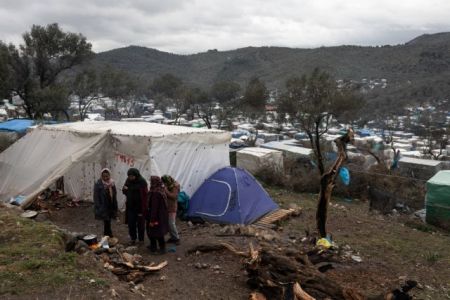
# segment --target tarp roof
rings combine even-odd
[[[129,122],[107,121],[97,121],[95,122],[78,122],[61,124],[48,126],[48,125],[43,126],[42,129],[68,131],[73,132],[96,133],[105,133],[109,131],[111,134],[136,136],[157,137],[169,136],[171,135],[212,133],[222,133],[225,131],[212,129],[204,129],[188,127],[166,125],[147,122]]]
[[[21,133],[25,133],[28,128],[34,124],[34,120],[24,119],[13,119],[15,120],[11,120],[1,123],[0,124],[0,131],[8,131]]]
[[[263,148],[266,148],[275,150],[291,152],[297,154],[305,156],[309,156],[312,152],[312,149],[307,148],[303,147],[290,145],[285,142],[287,141],[279,142],[274,141],[272,142],[266,143],[260,146]]]
[[[260,157],[263,157],[269,154],[276,153],[281,153],[281,151],[272,149],[256,147],[247,147],[240,150],[239,151],[240,153],[247,154]]]
[[[450,186],[450,170],[445,170],[447,171],[440,171],[433,176],[433,177],[428,180],[428,183],[439,185],[441,185]]]
[[[409,157],[403,157],[398,161],[402,163],[421,165],[433,167],[439,166],[442,162],[442,161],[426,159],[413,158]]]

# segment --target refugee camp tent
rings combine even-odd
[[[402,157],[399,161],[399,165],[400,173],[404,176],[406,176],[423,180],[428,180],[441,170],[443,165],[441,161],[426,159],[422,159],[407,157]]]
[[[236,153],[236,165],[237,167],[245,169],[251,173],[254,174],[264,168],[272,172],[283,172],[283,156],[281,151],[263,148],[257,147],[248,147],[240,150]]]
[[[243,169],[227,167],[219,170],[206,180],[199,188],[191,198],[188,214],[191,217],[200,217],[218,223],[245,224],[250,224],[266,214],[279,208],[253,176]]]
[[[426,222],[432,224],[443,228],[450,229],[450,171],[439,171],[437,174],[427,181],[426,208]]]
[[[111,169],[113,178],[120,189],[125,181],[128,168],[136,166],[147,180],[150,175],[158,175],[169,174],[179,181],[184,191],[190,195],[215,171],[229,164],[228,145],[231,134],[218,130],[210,130],[166,125],[144,122],[124,122],[103,121],[99,122],[81,122],[39,126],[0,154],[0,201],[8,201],[16,196],[26,199],[21,205],[26,207],[42,191],[62,176],[64,176],[65,192],[79,199],[92,199],[93,182],[98,179],[102,168],[107,167]],[[118,193],[119,205],[123,205],[123,193]]]

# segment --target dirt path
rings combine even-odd
[[[345,263],[337,265],[335,269],[327,272],[327,275],[344,286],[356,288],[370,294],[376,294],[398,288],[407,279],[418,280],[420,288],[413,291],[417,299],[450,299],[450,252],[448,248],[450,240],[449,234],[421,224],[409,217],[390,217],[369,213],[367,203],[356,200],[348,203],[335,198],[330,210],[328,227],[338,245],[345,249],[350,249],[351,253],[362,258],[361,264],[349,258]],[[187,223],[179,222],[182,244],[176,247],[176,252],[158,256],[151,256],[144,245],[140,245],[136,251],[145,258],[156,263],[168,259],[169,265],[158,274],[147,276],[143,284],[145,288],[144,295],[150,299],[247,299],[251,291],[246,285],[246,277],[239,258],[226,252],[220,252],[185,256],[186,249],[201,243],[220,241],[228,241],[244,249],[250,241],[257,243],[256,239],[247,237],[217,237],[216,233],[221,229],[219,225],[205,225],[189,227]],[[294,203],[304,207],[304,212],[300,217],[284,222],[278,234],[278,244],[295,246],[294,240],[300,240],[305,234],[305,230],[314,231],[314,220],[316,195],[297,194],[282,190],[269,189],[269,193],[284,207]],[[52,214],[51,220],[60,227],[74,231],[102,234],[102,222],[94,220],[92,207],[79,207],[77,208],[66,208]],[[125,224],[113,223],[113,231],[123,244],[128,241],[127,228]],[[208,265],[204,270],[196,268],[197,263]],[[131,297],[142,298],[139,294]],[[213,269],[217,264],[219,269]]]
[[[146,247],[149,239],[145,238],[145,245],[139,244],[136,253],[141,255],[146,259],[158,263],[164,260],[168,261],[169,265],[159,273],[147,276],[143,284],[145,288],[144,294],[151,299],[247,299],[250,292],[246,285],[246,277],[239,259],[229,253],[192,255],[186,256],[185,253],[187,249],[200,243],[223,240],[215,237],[212,233],[216,228],[206,225],[189,227],[186,222],[179,222],[179,227],[182,243],[176,247],[169,244],[168,248],[175,248],[176,253],[168,253],[164,255],[151,255]],[[60,227],[72,231],[93,233],[101,236],[103,228],[102,222],[94,220],[93,207],[79,207],[77,208],[66,208],[52,214],[51,221]],[[114,221],[113,232],[123,244],[129,241],[127,226]],[[234,237],[225,239],[237,245],[247,246],[244,238]],[[209,265],[204,269],[195,268],[197,263]],[[141,299],[143,296],[135,296]]]

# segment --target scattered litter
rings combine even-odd
[[[109,237],[107,236],[105,236],[101,239],[100,244],[101,248],[105,249],[109,249],[109,242],[108,244]]]
[[[425,224],[426,220],[426,209],[422,209],[417,211],[414,213],[414,217],[415,215],[416,217],[421,219]]]
[[[26,211],[20,215],[21,217],[26,218],[33,218],[37,216],[38,214],[38,212],[32,210],[28,210]]]
[[[110,293],[111,291],[111,296],[114,297],[119,297],[119,295],[114,289],[111,289]]]
[[[328,249],[332,247],[332,243],[328,240],[330,239],[324,238],[322,238],[317,241],[316,246],[317,246],[324,249]]]
[[[135,246],[130,246],[124,249],[126,250],[124,251],[131,252],[137,251],[138,248]]]
[[[362,258],[360,256],[356,255],[352,255],[351,258],[353,260],[356,262],[360,263],[362,262]]]
[[[10,203],[11,204],[19,206],[25,201],[26,197],[22,195],[19,195],[14,198],[14,197],[11,198]]]

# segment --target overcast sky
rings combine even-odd
[[[30,29],[33,24],[45,25],[56,22],[66,31],[83,33],[93,45],[93,51],[98,52],[130,45],[140,45],[165,51],[183,54],[201,52],[211,49],[226,50],[249,46],[267,46],[310,47],[343,45],[372,45],[401,44],[421,34],[450,31],[450,0],[281,0],[277,1],[263,0],[120,0],[0,0],[0,40],[17,44],[21,43],[21,34]]]

